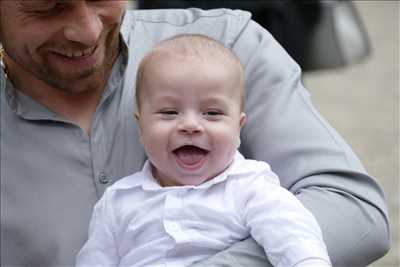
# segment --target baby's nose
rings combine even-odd
[[[200,133],[203,131],[203,127],[199,118],[195,115],[191,114],[186,114],[188,115],[183,116],[178,126],[178,130],[180,133],[187,134],[195,134]]]

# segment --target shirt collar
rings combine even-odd
[[[122,20],[120,31],[122,38],[123,42],[126,44],[127,44],[130,36],[131,31],[131,27],[134,27],[134,20],[132,16],[133,16],[133,12],[127,12],[127,9],[124,13]]]
[[[25,119],[32,120],[41,120],[45,119],[50,120],[57,118],[57,114],[51,111],[44,106],[37,102],[27,95],[20,91],[15,89],[13,85],[10,80],[6,80],[5,92],[7,101],[10,108],[14,112],[19,116]]]

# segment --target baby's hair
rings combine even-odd
[[[139,110],[140,108],[140,94],[144,76],[144,71],[145,67],[150,61],[155,60],[160,57],[171,56],[177,60],[199,60],[207,62],[217,62],[220,64],[236,65],[239,69],[240,76],[240,85],[239,85],[241,92],[241,110],[245,109],[244,108],[244,71],[239,59],[231,50],[216,40],[204,35],[198,34],[181,34],[169,38],[162,41],[156,45],[154,47],[149,53],[144,56],[139,65],[136,80],[136,104]]]

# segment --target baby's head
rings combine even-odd
[[[136,92],[137,111],[135,115],[138,121],[140,130],[140,138],[153,168],[153,174],[162,186],[197,185],[214,177],[224,171],[230,164],[240,143],[240,130],[245,121],[244,106],[244,72],[239,60],[230,50],[211,38],[200,35],[179,35],[161,42],[143,58],[138,69]]]

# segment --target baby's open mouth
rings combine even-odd
[[[173,152],[179,160],[180,161],[186,165],[195,165],[202,161],[204,158],[209,152],[208,150],[196,146],[190,145],[186,145],[173,150]]]

